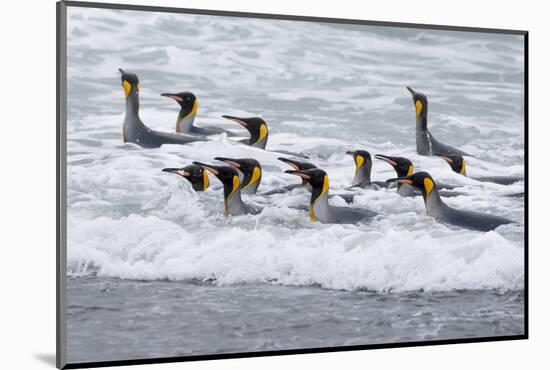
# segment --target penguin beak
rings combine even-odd
[[[296,175],[306,180],[310,180],[311,178],[311,176],[298,170],[286,170],[285,173]]]
[[[283,157],[282,157],[277,158],[277,159],[289,165],[295,170],[299,170],[299,166],[293,162],[293,161]]]
[[[233,121],[239,124],[244,127],[247,127],[248,125],[249,124],[240,118],[232,116],[226,115],[222,115],[222,117]]]
[[[202,163],[202,162],[195,161],[192,163],[202,167],[209,172],[217,176],[220,174],[219,167]]]
[[[185,171],[185,170],[178,168],[166,168],[162,169],[162,172],[166,172],[171,173],[185,177],[189,176],[190,174],[190,173]]]
[[[405,176],[407,177],[392,178],[385,181],[388,182],[399,182],[397,183],[412,185],[413,183],[412,177],[410,176]]]
[[[346,154],[352,156],[354,156],[354,152],[352,151],[346,151]]]
[[[445,155],[441,154],[434,154],[434,155],[439,157],[441,158],[450,164],[454,163],[453,162],[453,160],[449,157]]]
[[[172,99],[178,102],[184,101],[183,100],[183,99],[175,94],[167,93],[162,93],[161,96],[167,97]]]
[[[416,93],[411,87],[407,86],[406,85],[406,89],[412,94],[410,95],[414,95]]]
[[[222,157],[217,157],[213,159],[224,162],[235,168],[240,168],[241,166],[241,164],[239,163],[234,159]]]
[[[397,162],[391,157],[386,156],[378,154],[377,154],[373,157],[375,158],[384,161],[389,164],[393,166],[397,166]]]

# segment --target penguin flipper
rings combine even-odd
[[[331,207],[331,211],[333,215],[333,223],[348,224],[356,224],[362,222],[368,221],[373,218],[379,215],[379,213],[366,209],[343,207]]]
[[[517,182],[522,181],[525,179],[523,177],[505,176],[488,176],[486,177],[482,177],[472,178],[475,180],[482,182],[489,182],[498,184],[503,185],[510,185]]]
[[[443,215],[439,219],[444,222],[470,229],[481,231],[490,231],[502,225],[513,223],[511,220],[498,216],[477,212],[464,210],[460,210],[448,207]]]
[[[202,141],[207,141],[209,140],[203,137],[185,134],[173,134],[156,131],[151,130],[147,136],[149,136],[148,140],[154,142],[159,143],[159,146],[165,144],[185,144]]]

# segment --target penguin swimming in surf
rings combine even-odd
[[[409,159],[402,157],[394,157],[378,154],[377,153],[374,157],[391,165],[395,170],[397,177],[411,176],[414,172],[414,167],[412,163]],[[397,188],[397,192],[399,195],[407,197],[412,196],[417,196],[421,195],[420,190],[408,184],[398,183]],[[439,194],[444,197],[453,197],[463,195],[466,193],[455,191],[447,191],[454,189],[454,186],[438,182]]]
[[[182,168],[165,168],[161,171],[174,174],[183,177],[191,183],[193,189],[198,192],[201,191],[205,191],[209,186],[209,180],[207,172],[200,166],[195,164],[191,164]]]
[[[122,86],[125,94],[126,104],[126,112],[123,124],[123,142],[131,142],[145,148],[157,148],[164,144],[186,144],[195,142],[208,140],[202,137],[180,134],[173,134],[156,131],[149,128],[142,122],[139,116],[139,100],[140,86],[138,78],[136,74],[126,72],[120,69]]]
[[[412,163],[409,159],[402,157],[392,157],[380,154],[376,154],[374,157],[387,163],[391,165],[394,169],[398,177],[411,176],[414,172],[414,167]],[[411,185],[402,183],[397,183],[397,193],[403,196],[414,196],[420,194],[419,190]]]
[[[244,203],[241,198],[241,183],[238,172],[235,168],[228,166],[218,166],[206,164],[196,161],[192,163],[202,167],[206,170],[215,175],[223,184],[224,196],[224,216],[238,216],[246,214],[257,214],[261,212],[260,208]]]
[[[377,216],[377,212],[365,209],[332,206],[328,203],[329,193],[329,179],[327,174],[324,170],[317,168],[306,170],[288,170],[284,172],[295,175],[307,181],[312,186],[312,192],[309,207],[309,216],[311,221],[318,221],[322,223],[355,224],[368,221]]]
[[[427,156],[432,155],[435,153],[451,154],[470,155],[458,149],[442,143],[436,140],[428,129],[427,125],[428,111],[428,99],[425,95],[412,89],[413,88],[406,86],[407,90],[411,93],[415,107],[416,113],[416,146],[418,154]]]
[[[465,176],[477,181],[484,182],[489,182],[498,184],[503,185],[509,185],[524,180],[523,177],[513,176],[495,176],[475,177],[471,177],[467,176],[466,171],[466,162],[461,155],[451,154],[442,154],[439,153],[435,154],[447,162],[450,166],[453,171],[457,173]]]
[[[266,150],[267,141],[268,141],[269,132],[267,124],[263,119],[259,117],[242,118],[226,115],[221,117],[234,121],[248,130],[251,138],[238,141],[250,146]],[[297,153],[281,150],[267,150],[269,151],[304,158],[308,158],[308,156],[302,153]]]
[[[262,169],[260,163],[256,160],[252,158],[243,158],[237,159],[222,157],[216,157],[215,160],[222,161],[228,164],[232,167],[237,169],[243,174],[243,178],[241,180],[241,188],[240,190],[241,194],[255,194],[261,181],[262,173]]]
[[[385,188],[392,187],[395,185],[390,183],[377,181],[371,181],[372,160],[369,152],[365,150],[358,150],[354,151],[348,151],[345,153],[353,157],[356,168],[354,178],[352,181],[352,187],[359,187],[365,189],[367,188],[376,190],[380,188]]]
[[[167,97],[172,99],[178,103],[180,107],[180,111],[177,118],[176,125],[176,132],[185,134],[204,135],[206,136],[211,135],[215,135],[225,133],[229,136],[236,136],[236,134],[232,132],[215,126],[203,127],[198,127],[194,125],[195,118],[198,110],[198,100],[194,94],[190,92],[182,92],[178,93],[162,93],[161,96]]]
[[[307,188],[312,189],[308,182],[303,179],[300,184],[293,184],[284,186],[267,191],[260,193],[260,195],[264,196],[276,194],[286,193],[298,188]],[[309,162],[303,161],[298,160],[289,158],[279,157],[278,160],[285,163],[289,165],[296,170],[306,170],[314,168],[318,168],[315,165]]]
[[[254,147],[265,149],[267,144],[268,136],[268,128],[266,123],[263,119],[259,117],[241,118],[227,115],[223,115],[222,117],[233,121],[239,124],[245,128],[250,134],[250,138],[248,139],[241,140],[241,142]]]
[[[419,189],[422,193],[426,209],[428,215],[434,218],[438,221],[480,231],[490,231],[502,225],[514,222],[505,218],[489,214],[453,208],[444,203],[441,199],[435,182],[431,176],[425,172],[418,172],[408,176],[400,177],[386,180],[390,182],[397,182],[403,184],[411,185]]]

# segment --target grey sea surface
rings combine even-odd
[[[520,36],[239,18],[78,8],[68,10],[67,199],[68,361],[81,362],[416,341],[524,334],[524,277],[525,198],[516,194],[525,192],[524,181],[508,186],[479,182],[455,173],[441,158],[418,156],[415,150],[415,109],[406,85],[426,94],[429,100],[429,129],[437,139],[474,155],[466,159],[469,176],[523,175],[525,158],[523,40]],[[265,207],[259,215],[224,218],[221,184],[212,176],[209,190],[196,194],[184,179],[160,171],[165,167],[182,167],[194,161],[213,162],[214,156],[257,158],[264,168],[259,192],[298,182],[287,170],[277,150],[308,153],[311,161],[328,172],[331,191],[354,193],[354,203],[348,206],[340,196],[329,199],[333,205],[372,209],[382,215],[367,224],[329,225],[309,222],[308,214],[295,208],[308,206],[310,194],[302,188],[285,195],[242,197],[246,201]],[[437,180],[456,186],[463,195],[445,200],[450,206],[504,216],[515,222],[487,233],[441,224],[428,216],[421,198],[402,198],[393,190],[349,190],[356,166],[346,150],[358,150],[410,158],[417,170],[427,171]],[[173,133],[179,106],[159,94],[191,90],[199,98],[197,125],[220,125],[247,137],[247,133],[238,125],[222,118],[223,114],[246,117],[262,116],[269,126],[268,151],[247,147],[224,135],[212,136],[208,142],[145,149],[121,141],[124,99],[118,67],[137,74],[140,80],[140,117],[150,128]],[[388,164],[374,159],[371,179],[381,181],[396,176]]]
[[[361,291],[350,292],[324,289],[317,287],[291,287],[255,284],[249,285],[215,286],[209,284],[161,281],[154,282],[88,278],[69,278],[68,290],[69,294],[68,311],[71,318],[68,328],[69,353],[80,355],[73,360],[79,362],[97,361],[98,354],[102,354],[102,360],[118,360],[146,358],[313,348],[465,338],[485,337],[522,334],[524,321],[521,312],[524,303],[522,292],[500,292],[491,290],[393,294]]]

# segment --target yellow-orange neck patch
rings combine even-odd
[[[430,179],[429,178],[425,178],[424,181],[424,185],[426,192],[426,196],[430,194],[433,189],[434,185],[433,181]]]
[[[355,158],[356,169],[356,173],[357,173],[364,163],[364,157],[360,155],[357,155]]]
[[[268,134],[268,130],[267,125],[262,123],[260,127],[259,133],[259,137],[257,141],[255,142],[257,143],[264,139],[267,135]]]
[[[417,100],[415,104],[416,112],[416,117],[417,119],[422,111],[423,107],[421,100]]]
[[[131,85],[128,81],[124,80],[122,83],[123,88],[125,93],[125,97],[128,97],[131,91]]]
[[[203,170],[203,190],[206,190],[209,186],[209,180],[208,175],[206,170]]]

